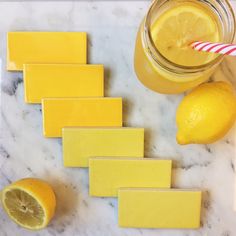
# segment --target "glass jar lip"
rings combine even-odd
[[[185,71],[189,71],[190,73],[195,72],[203,71],[219,63],[224,57],[224,55],[220,55],[220,54],[213,60],[209,62],[202,65],[196,66],[188,66],[180,65],[171,61],[168,59],[156,48],[152,38],[150,27],[150,23],[151,13],[153,9],[159,0],[154,0],[151,5],[144,20],[144,31],[145,41],[149,43],[149,47],[148,47],[150,55],[155,62],[159,64],[162,64],[163,67],[167,69],[171,69],[169,67],[173,68],[173,69],[176,74],[176,70]],[[233,26],[233,30],[232,35],[229,41],[227,42],[222,42],[225,43],[232,43],[234,39],[236,31],[235,18],[235,16],[232,7],[228,1],[229,0],[221,0],[225,3],[233,19],[232,22]],[[160,63],[156,56],[157,55],[164,63]]]

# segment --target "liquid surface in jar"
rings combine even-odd
[[[176,64],[184,66],[197,66],[205,64],[211,61],[217,57],[217,55],[212,53],[204,52],[200,52],[193,50],[190,46],[190,44],[196,41],[216,42],[220,42],[222,37],[220,27],[215,18],[212,12],[206,9],[202,6],[198,4],[190,3],[182,3],[166,11],[158,17],[156,21],[152,24],[151,29],[151,33],[152,39],[156,47],[162,55],[170,61]]]

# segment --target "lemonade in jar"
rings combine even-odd
[[[135,50],[134,63],[135,71],[140,81],[147,87],[159,93],[172,94],[180,93],[192,88],[208,80],[216,68],[222,60],[224,56],[206,52],[199,52],[194,50],[190,47],[191,43],[198,41],[213,42],[232,43],[235,35],[235,19],[233,11],[228,1],[224,0],[219,1],[211,0],[154,0],[149,10],[138,31]]]

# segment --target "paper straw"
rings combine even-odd
[[[226,55],[235,56],[236,56],[236,45],[234,44],[226,44],[220,43],[202,42],[198,41],[191,44],[191,47],[195,50],[205,52],[209,52]]]

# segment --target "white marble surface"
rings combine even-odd
[[[1,81],[1,104],[0,159],[0,188],[20,178],[33,176],[47,180],[54,186],[58,201],[56,216],[46,230],[33,233],[19,227],[10,221],[0,208],[0,235],[12,236],[31,235],[45,236],[52,235],[85,236],[136,236],[140,235],[151,236],[236,236],[236,214],[233,210],[234,186],[235,128],[221,141],[212,145],[191,145],[183,147],[176,144],[175,137],[175,110],[182,96],[169,96],[157,94],[146,89],[137,81],[133,69],[133,52],[136,30],[148,7],[148,1],[80,2],[65,1],[61,2],[0,2],[0,55],[2,60]],[[146,156],[167,159],[172,158],[175,162],[173,180],[173,186],[181,188],[199,188],[204,190],[202,212],[202,228],[196,231],[188,230],[164,230],[120,229],[117,224],[117,199],[110,199],[92,198],[88,196],[88,174],[86,169],[72,169],[63,167],[62,160],[61,139],[47,139],[42,136],[41,106],[37,105],[25,105],[23,98],[22,73],[7,73],[5,69],[6,49],[6,32],[15,30],[64,31],[87,31],[89,35],[89,63],[103,63],[106,68],[106,96],[122,96],[125,102],[124,117],[124,125],[129,126],[142,126],[146,128]],[[227,58],[214,76],[214,80],[228,79],[236,86],[236,61],[232,58]]]

